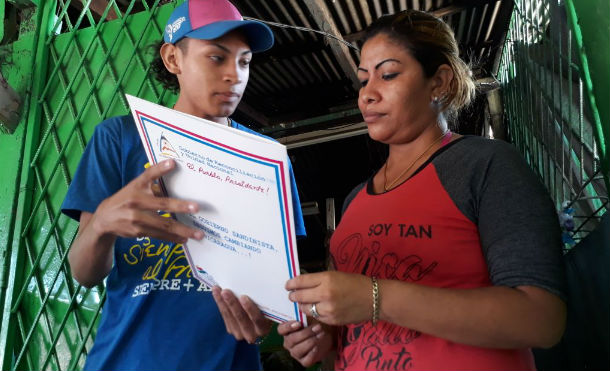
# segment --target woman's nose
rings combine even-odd
[[[368,84],[361,88],[360,92],[359,97],[362,103],[368,104],[376,102],[379,100],[379,94],[369,82]]]

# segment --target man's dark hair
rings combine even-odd
[[[150,47],[154,55],[150,65],[150,69],[155,79],[161,83],[163,87],[175,93],[179,92],[179,84],[176,75],[167,70],[164,64],[159,51],[164,42],[163,40],[150,45]],[[185,38],[174,44],[179,47],[185,55],[187,52],[187,44],[188,46],[187,38]]]

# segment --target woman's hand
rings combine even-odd
[[[324,359],[334,347],[333,332],[333,328],[321,325],[320,323],[310,323],[310,326],[303,328],[301,322],[288,322],[278,325],[277,330],[280,335],[284,337],[284,347],[289,351],[290,355],[305,367],[308,367]]]
[[[363,275],[332,271],[318,273],[306,274],[295,277],[286,283],[286,289],[291,291],[288,298],[292,301],[299,303],[300,310],[312,316],[321,322],[331,325],[341,325],[371,320],[373,307],[372,294],[372,282],[370,278]],[[315,303],[315,312],[311,309]]]
[[[229,289],[224,289],[217,286],[212,288],[213,296],[217,304],[225,324],[227,332],[232,335],[238,340],[245,340],[251,344],[257,343],[259,337],[267,335],[271,328],[272,323],[264,317],[261,311],[251,299],[246,296],[242,296],[238,299]]]

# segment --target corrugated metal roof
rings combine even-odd
[[[276,36],[276,45],[269,51],[253,58],[250,82],[237,116],[260,128],[271,126],[262,130],[277,137],[339,124],[336,113],[356,108],[358,83],[354,69],[359,64],[359,52],[333,39],[314,32],[286,28],[271,24]],[[473,1],[423,0],[233,0],[243,15],[269,22],[324,31],[359,47],[363,29],[379,16],[407,9],[414,9],[428,11],[443,18],[453,28],[464,59],[473,62],[475,77],[480,78],[489,77],[497,68],[497,62],[512,10],[512,1],[501,0]],[[299,124],[316,117],[321,117],[315,125]]]

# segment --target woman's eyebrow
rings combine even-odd
[[[391,62],[402,63],[399,60],[391,58],[388,58],[378,63],[375,67],[375,69],[379,69],[380,66],[387,62]]]
[[[380,68],[380,66],[387,62],[392,62],[401,63],[399,60],[391,58],[388,58],[378,63],[375,67],[376,70]],[[364,68],[360,67],[358,67],[357,70],[358,71],[368,72],[368,70]]]

